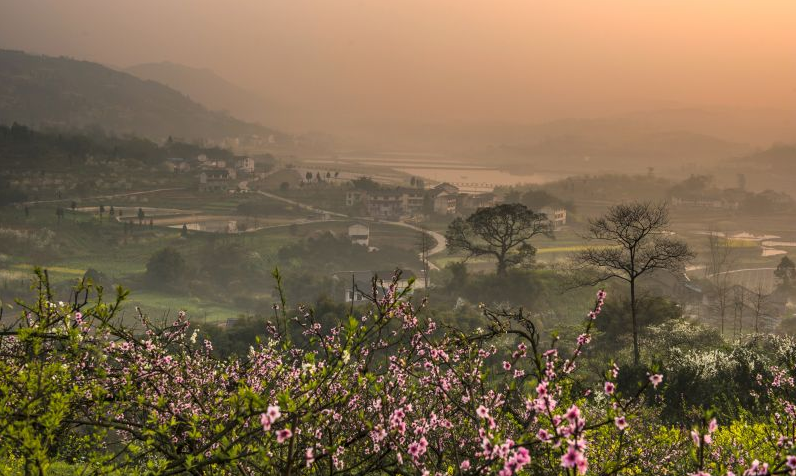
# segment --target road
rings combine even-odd
[[[43,200],[22,202],[25,205],[33,205],[38,204],[53,203],[88,200],[117,198],[131,196],[168,191],[185,190],[181,187],[179,188],[167,188],[118,194],[103,195],[88,197],[66,198],[51,200]]]
[[[419,232],[425,233],[430,236],[436,241],[436,245],[428,251],[427,255],[430,256],[443,252],[446,248],[446,240],[444,236],[437,232],[430,230],[405,222],[380,222],[383,223],[410,228]]]
[[[297,201],[264,191],[249,191],[248,186],[248,181],[243,181],[239,183],[239,189],[248,191],[251,193],[255,193],[296,206],[303,209],[316,213],[345,218],[373,222],[377,222],[374,218],[368,218],[352,217],[342,213],[321,209],[304,204]],[[443,252],[446,248],[446,241],[443,235],[435,231],[427,230],[415,225],[405,222],[400,222],[378,221],[383,224],[406,227],[426,234],[430,236],[435,240],[436,244],[433,248],[428,251],[427,256],[435,255]],[[431,264],[433,270],[435,267]]]
[[[336,212],[321,209],[308,205],[267,192],[261,191],[251,191],[248,193],[255,193],[286,203],[296,206],[302,209],[316,213],[339,217],[350,218],[348,215]]]
[[[731,274],[744,272],[759,271],[773,271],[777,269],[778,268],[763,267],[765,268],[753,268],[741,269],[731,270],[719,273],[711,274],[706,277],[713,277],[717,275],[718,274]]]

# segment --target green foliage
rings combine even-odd
[[[27,197],[25,193],[15,188],[11,187],[7,180],[0,178],[0,207],[8,205],[25,201]]]
[[[103,301],[101,291],[91,303],[87,296],[94,291],[88,286],[80,285],[74,289],[74,301],[67,303],[53,303],[47,274],[37,269],[37,301],[31,304],[19,303],[24,312],[14,325],[4,332],[4,336],[3,357],[0,361],[0,443],[0,457],[11,471],[19,470],[26,474],[64,474],[64,465],[52,465],[56,459],[70,458],[62,450],[69,450],[70,446],[85,449],[80,456],[100,463],[104,457],[96,455],[106,434],[101,430],[72,439],[67,438],[67,429],[73,425],[76,415],[87,395],[101,396],[106,392],[97,379],[105,376],[101,369],[85,378],[75,379],[76,369],[83,362],[105,359],[101,349],[84,338],[85,326],[105,323],[112,320],[126,294],[120,291],[115,302],[107,303]],[[92,409],[101,412],[102,408],[98,406]]]
[[[522,264],[529,264],[533,259],[537,250],[529,242],[536,235],[553,236],[551,225],[544,215],[536,212],[519,203],[510,203],[481,208],[465,219],[457,218],[450,223],[445,235],[450,252],[462,251],[467,253],[468,257],[489,256],[497,260],[497,275],[505,276],[509,268]]]
[[[281,248],[277,254],[278,262],[300,265],[304,268],[316,272],[322,271],[326,274],[343,270],[351,270],[353,266],[358,270],[380,270],[386,262],[398,268],[415,269],[420,265],[419,260],[414,252],[391,246],[384,246],[372,251],[365,246],[352,243],[348,236],[338,236],[328,231],[314,234],[299,242]]]
[[[156,285],[178,286],[183,283],[186,277],[185,273],[187,269],[185,259],[175,247],[166,247],[151,256],[146,265],[146,278]]]
[[[358,190],[368,191],[372,191],[380,189],[381,185],[369,177],[364,176],[351,180],[351,183],[354,188]]]
[[[616,349],[622,346],[621,341],[632,334],[630,301],[625,298],[613,297],[604,307],[599,319],[596,324],[597,329],[604,335],[606,339],[598,339],[599,344]],[[647,327],[657,325],[671,320],[681,318],[682,310],[679,304],[668,298],[660,296],[650,296],[639,299],[637,303],[638,309],[638,324],[641,335]]]
[[[779,284],[782,289],[786,291],[792,291],[796,282],[796,264],[787,256],[783,256],[776,268],[774,272],[775,277],[779,280]]]
[[[545,207],[563,207],[570,211],[570,212],[574,210],[574,203],[560,199],[548,191],[541,189],[529,189],[523,193],[519,199],[519,202],[533,210],[539,210]]]
[[[293,212],[292,207],[283,202],[264,197],[257,197],[256,199],[252,199],[238,204],[237,209],[238,213],[249,216],[260,216],[285,215]]]

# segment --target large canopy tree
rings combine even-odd
[[[576,254],[574,258],[577,264],[596,268],[596,278],[589,283],[594,284],[614,278],[626,281],[629,285],[634,354],[635,363],[639,362],[638,330],[636,285],[639,277],[655,269],[664,269],[677,272],[682,270],[685,264],[693,258],[694,254],[686,243],[672,237],[666,232],[669,222],[668,208],[665,203],[655,204],[648,202],[635,202],[611,207],[601,218],[589,220],[589,239],[603,241],[610,246],[590,247]]]
[[[774,272],[775,277],[780,281],[780,288],[786,291],[792,291],[796,280],[796,264],[787,256],[784,255]]]
[[[545,214],[535,212],[518,203],[510,203],[481,208],[465,219],[457,218],[449,226],[445,236],[450,251],[465,251],[469,257],[480,256],[494,256],[497,261],[497,275],[505,276],[509,267],[531,261],[537,249],[528,242],[535,236],[541,234],[552,237],[552,227]]]

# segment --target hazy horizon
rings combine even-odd
[[[738,110],[793,110],[796,99],[796,30],[792,28],[796,4],[787,1],[741,2],[686,1],[536,2],[465,3],[452,1],[363,2],[352,0],[309,2],[243,1],[223,4],[202,0],[116,2],[40,0],[21,2],[3,0],[5,14],[0,33],[2,47],[56,56],[65,55],[123,68],[142,63],[167,61],[211,70],[234,83],[265,98],[289,106],[307,128],[333,129],[343,123],[513,122],[530,123],[572,117],[601,117],[662,108],[720,108]]]

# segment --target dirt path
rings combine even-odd
[[[124,197],[154,193],[168,191],[184,190],[186,188],[180,187],[178,188],[167,188],[143,191],[132,192],[120,194],[98,195],[99,196],[85,197],[65,198],[50,200],[43,200],[22,202],[25,205],[31,205],[49,203],[54,203],[74,201],[78,201],[98,199],[107,199]]]

